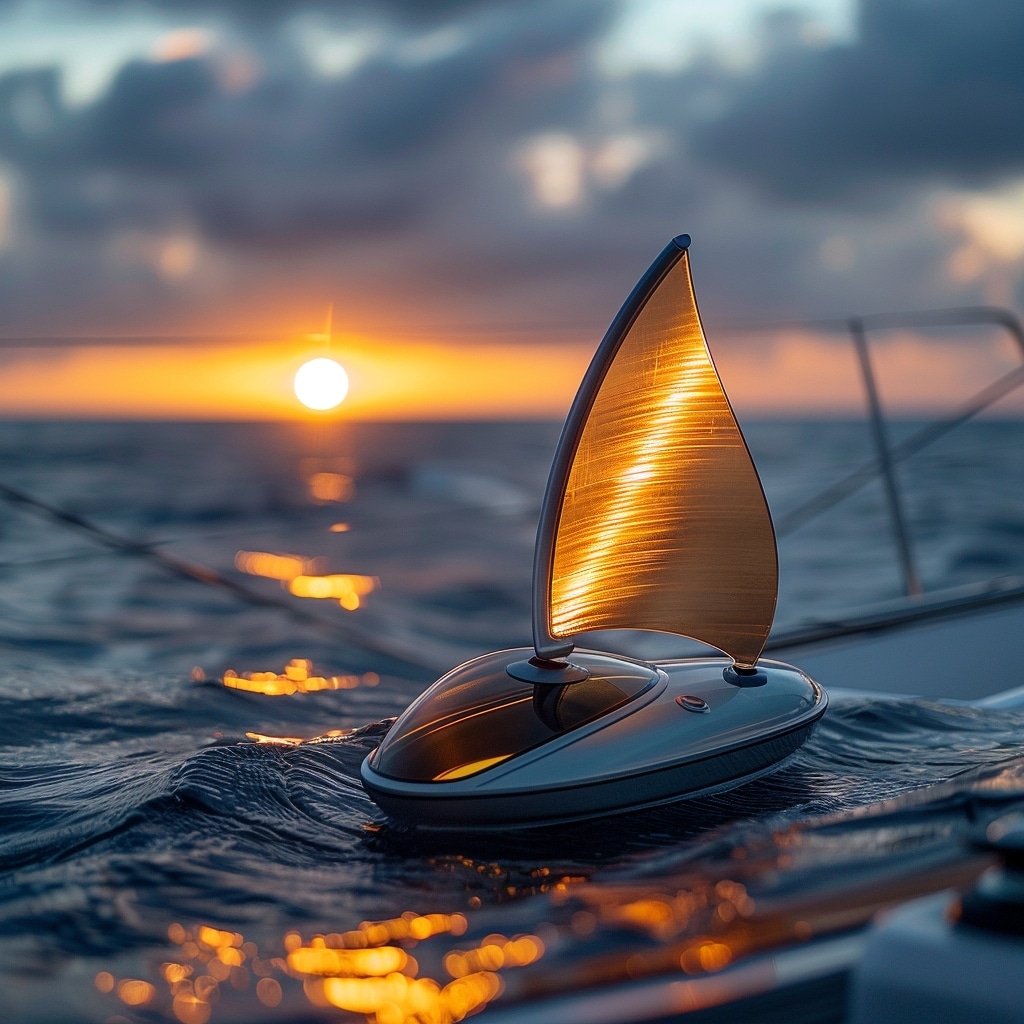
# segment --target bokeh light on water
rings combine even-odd
[[[266,1007],[309,1005],[320,1008],[331,1007],[364,1015],[373,1024],[453,1024],[486,1005],[504,989],[501,971],[534,963],[544,955],[544,943],[536,935],[489,935],[479,947],[452,950],[434,960],[445,965],[438,978],[421,974],[420,964],[408,950],[434,937],[456,938],[466,933],[467,921],[463,914],[406,914],[388,920],[364,923],[349,932],[312,935],[307,942],[297,931],[284,934],[279,949],[268,956],[240,933],[202,925],[188,929],[176,922],[168,928],[168,938],[176,949],[176,958],[161,963],[154,982],[131,978],[117,979],[106,970],[95,975],[95,988],[131,1007],[146,1006],[170,1013],[183,1024],[203,1024],[217,1017],[218,1004],[231,1005],[231,1014],[255,1001]]]
[[[325,676],[313,674],[312,662],[307,659],[292,659],[281,673],[266,671],[247,672],[240,675],[231,669],[226,670],[221,681],[226,688],[274,696],[289,696],[296,693],[311,693],[320,691],[353,689],[360,686],[373,687],[379,684],[380,678],[377,673],[367,672],[360,674]]]

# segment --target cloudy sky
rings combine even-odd
[[[335,326],[363,339],[523,342],[535,346],[598,336],[641,271],[672,235],[689,231],[699,300],[709,328],[750,319],[784,319],[983,302],[1018,303],[1024,256],[1024,5],[1017,0],[806,0],[785,6],[761,0],[135,0],[0,0],[0,336],[315,331],[332,303]]]

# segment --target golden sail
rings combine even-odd
[[[542,514],[535,573],[535,648],[543,659],[566,655],[573,647],[566,639],[586,630],[633,628],[666,631],[697,639],[727,653],[741,669],[753,666],[764,648],[777,599],[778,569],[774,530],[760,481],[708,350],[695,300],[687,250],[688,236],[673,240],[630,297],[598,351],[573,406],[555,460]]]

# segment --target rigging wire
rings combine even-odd
[[[369,636],[342,623],[312,614],[284,599],[261,593],[202,564],[179,558],[160,550],[155,543],[122,536],[77,513],[61,508],[10,485],[0,482],[0,499],[67,528],[78,531],[97,543],[111,550],[148,561],[176,577],[220,588],[250,606],[281,610],[297,621],[330,633],[368,652],[387,656],[418,668],[435,668],[425,658],[419,657],[404,645]]]
[[[1011,371],[978,392],[948,417],[929,424],[902,441],[891,446],[890,455],[893,463],[899,463],[922,450],[1017,388],[1024,385],[1024,365]],[[782,537],[791,533],[799,527],[858,491],[878,476],[878,462],[874,460],[864,464],[815,496],[775,520],[776,535]]]

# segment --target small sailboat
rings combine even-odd
[[[362,779],[370,795],[387,813],[408,823],[439,828],[500,828],[533,826],[601,816],[731,788],[771,771],[805,741],[828,704],[823,688],[795,667],[762,659],[779,589],[774,528],[757,473],[710,356],[696,305],[688,256],[689,235],[671,241],[639,281],[609,328],[582,382],[557,447],[541,512],[534,562],[533,647],[494,652],[452,669],[413,702],[362,766]],[[647,662],[574,646],[579,634],[611,629],[655,630],[688,636],[722,652],[722,656]]]

